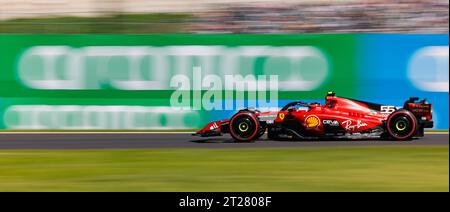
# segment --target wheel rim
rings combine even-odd
[[[398,122],[397,120],[395,127],[396,125],[396,129],[399,131],[402,131],[406,129],[408,125],[404,120],[399,120]]]
[[[255,136],[258,127],[256,122],[248,115],[239,115],[234,118],[231,123],[231,134],[239,140],[250,140]]]
[[[413,120],[408,116],[402,115],[401,114],[394,116],[390,121],[391,131],[394,136],[398,138],[408,137],[414,129],[413,128],[413,123],[412,125]]]
[[[244,132],[248,131],[249,127],[249,125],[245,122],[241,122],[238,126],[240,132]]]

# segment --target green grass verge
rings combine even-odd
[[[170,33],[179,33],[186,32],[186,22],[193,18],[191,14],[173,14],[158,13],[154,14],[113,14],[96,17],[59,17],[37,18],[29,18],[1,21],[0,22],[0,33],[14,33],[43,34],[63,34],[67,33],[72,34],[92,34],[103,33],[125,34]]]
[[[399,146],[397,147],[296,148],[224,149],[160,149],[138,150],[31,150],[27,151],[5,150],[0,151],[0,191],[449,191],[449,146],[417,146],[411,147]]]
[[[449,130],[447,129],[432,129],[428,130],[425,130],[425,132],[449,132]]]

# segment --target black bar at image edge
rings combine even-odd
[[[378,197],[372,197],[368,194],[332,192],[325,193],[315,192],[196,192],[120,192],[116,193],[112,192],[89,192],[87,193],[66,193],[62,194],[50,193],[43,193],[35,194],[31,193],[1,193],[2,204],[6,209],[10,203],[16,210],[25,209],[56,209],[59,211],[85,211],[85,209],[102,208],[100,209],[113,208],[117,211],[229,211],[247,211],[251,210],[264,211],[286,211],[281,209],[303,209],[307,208],[336,210],[338,208],[343,207],[349,210],[349,206],[354,207],[361,204],[370,205],[371,210],[384,210],[386,205],[392,207],[400,204],[402,208],[407,207],[430,207],[426,200],[422,194],[418,195],[411,193],[402,193],[398,192],[388,193],[380,192],[374,194]],[[17,204],[17,199],[19,194],[22,204]],[[401,198],[407,199],[409,204],[405,205]],[[436,196],[432,198],[436,201]]]

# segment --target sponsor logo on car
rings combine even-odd
[[[360,120],[357,120],[355,124],[353,124],[352,120],[345,120],[347,121],[343,121],[342,124],[346,130],[353,131],[365,126],[367,126],[367,123],[364,122]]]
[[[318,127],[320,124],[320,120],[317,116],[313,115],[308,116],[305,120],[306,125],[309,129],[310,128]]]
[[[339,126],[339,122],[336,120],[331,120],[325,119],[321,122],[325,125],[332,126]]]

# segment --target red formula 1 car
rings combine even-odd
[[[280,140],[288,139],[297,140],[353,138],[359,139],[368,138],[377,138],[397,140],[408,140],[414,137],[422,137],[424,134],[424,128],[432,128],[433,124],[431,112],[431,105],[426,100],[418,101],[418,98],[412,97],[404,103],[403,108],[397,108],[394,106],[387,106],[346,98],[337,97],[333,92],[328,92],[324,104],[315,103],[293,102],[286,105],[279,112],[261,112],[257,110],[247,109],[241,110],[229,119],[222,120],[209,123],[202,129],[198,131],[193,135],[199,135],[203,137],[215,136],[219,136],[225,133],[229,133],[237,141],[245,142],[257,139],[263,135],[267,131],[269,139]]]

